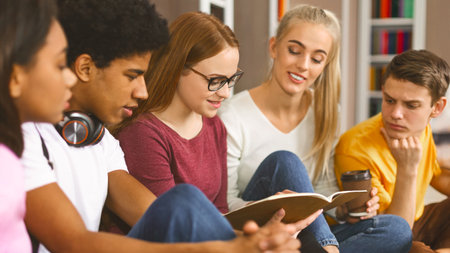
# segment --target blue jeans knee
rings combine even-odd
[[[276,151],[272,153],[264,159],[260,166],[266,170],[273,170],[268,172],[276,176],[284,176],[282,177],[291,176],[305,178],[310,181],[307,172],[306,168],[303,163],[297,155],[289,151],[283,150],[279,150],[281,151]]]
[[[314,192],[312,184],[307,173],[306,168],[297,155],[289,151],[283,151],[274,152],[267,156],[259,166],[252,177],[243,193],[242,198],[245,200],[250,201],[259,200],[273,195],[286,189],[298,192]],[[322,246],[329,245],[338,245],[337,240],[331,232],[329,227],[323,215],[321,215],[306,229],[313,234]]]
[[[231,226],[228,222],[218,210],[204,195],[201,191],[194,186],[186,184],[180,184],[165,193],[155,200],[135,226],[130,231],[128,236],[149,241],[160,242],[197,242],[215,240],[229,240],[235,238],[235,234]]]
[[[356,252],[375,253],[379,252],[388,253],[408,253],[411,246],[412,240],[412,233],[408,223],[401,217],[394,215],[378,215],[370,219],[360,221],[354,224],[350,224],[348,223],[332,226],[332,230],[339,242],[340,248],[340,252]]]
[[[243,193],[242,198],[249,201],[258,200],[272,195],[283,190],[288,189],[297,192],[312,192],[314,191],[305,167],[299,158],[293,153],[289,151],[275,151],[265,158],[261,164],[260,164],[252,177]]]

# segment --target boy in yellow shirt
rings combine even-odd
[[[342,135],[336,148],[335,159],[335,170],[338,181],[341,187],[340,177],[344,171],[370,169],[372,176],[372,185],[378,189],[380,213],[397,215],[403,217],[410,225],[413,231],[413,245],[410,252],[450,252],[450,202],[449,198],[439,203],[435,203],[424,207],[424,196],[427,188],[430,184],[438,191],[448,196],[450,195],[450,168],[441,168],[437,162],[436,151],[429,122],[433,118],[439,116],[445,107],[447,102],[445,95],[450,81],[450,68],[444,60],[430,52],[425,50],[410,50],[394,57],[387,67],[382,87],[382,109],[381,113],[357,125]]]

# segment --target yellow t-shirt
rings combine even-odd
[[[347,171],[356,170],[370,169],[372,177],[372,186],[377,188],[380,199],[380,207],[379,212],[382,212],[388,208],[391,202],[394,191],[397,167],[394,159],[380,130],[383,125],[381,114],[375,116],[357,125],[342,135],[335,150],[335,171],[339,186],[342,190],[342,185],[340,180],[341,174]],[[416,196],[416,208],[415,221],[422,215],[424,207],[424,195],[433,177],[439,175],[441,171],[436,159],[436,148],[434,142],[430,125],[428,125],[424,131],[420,138],[423,150],[423,155],[418,170]]]

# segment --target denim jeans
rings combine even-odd
[[[369,253],[376,253],[380,252],[387,253],[406,253],[410,251],[412,240],[412,232],[407,222],[401,217],[393,215],[379,215],[367,220],[362,220],[354,224],[346,223],[332,226],[331,229],[340,243],[340,253],[347,253],[360,252]]]
[[[333,226],[331,230],[322,214],[307,228],[316,238],[322,246],[339,244],[339,248],[340,252],[362,252],[366,253],[379,252],[387,253],[390,252],[408,252],[411,245],[412,235],[408,223],[403,219],[397,216],[389,215],[379,215],[371,219],[361,221],[354,224],[350,224],[346,223]],[[272,195],[280,191],[287,189],[297,192],[315,192],[310,181],[304,165],[296,155],[288,151],[278,151],[269,155],[260,165],[251,179],[242,196],[243,200],[258,200]]]
[[[156,199],[143,216],[132,228],[127,236],[148,241],[157,242],[197,242],[217,240],[230,240],[235,238],[235,234],[230,224],[218,210],[206,197],[203,193],[194,186],[186,184],[179,184]]]
[[[273,195],[286,189],[298,192],[314,192],[314,190],[304,165],[296,155],[287,151],[276,151],[264,159],[255,172],[243,193],[242,198],[247,201],[259,200]],[[330,245],[338,245],[338,242],[329,227],[323,215],[321,215],[307,228],[315,237],[321,246]]]

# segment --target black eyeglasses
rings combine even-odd
[[[225,76],[221,76],[208,78],[207,76],[197,71],[191,67],[187,66],[185,66],[191,70],[195,73],[201,76],[206,80],[208,81],[208,90],[211,91],[215,91],[219,90],[226,84],[228,84],[228,87],[231,88],[237,83],[242,76],[244,72],[242,70],[238,69],[238,70],[234,75],[229,78]]]

